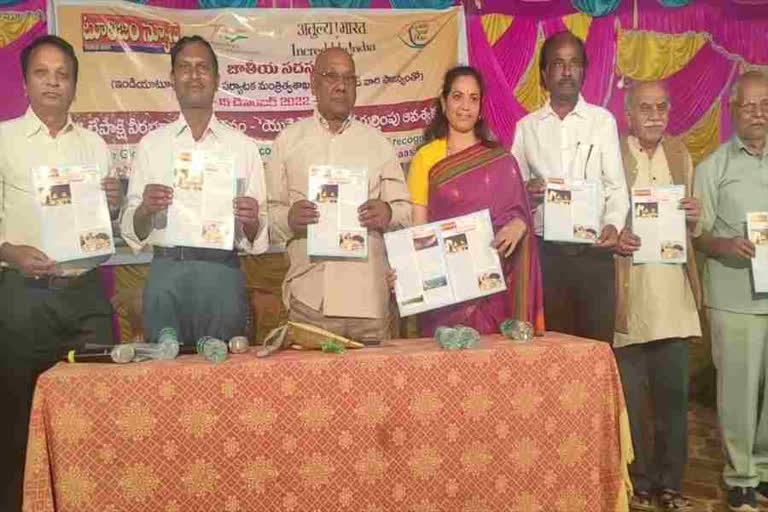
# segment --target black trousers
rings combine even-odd
[[[112,343],[112,306],[104,295],[98,272],[93,270],[65,288],[49,288],[40,283],[32,282],[13,270],[0,270],[0,409],[4,417],[0,423],[0,437],[3,441],[4,449],[0,461],[0,510],[14,512],[21,511],[21,502],[29,418],[34,388],[38,376],[57,362],[62,354],[87,342]]]
[[[687,418],[689,377],[688,372],[688,341],[680,339],[668,339],[618,348],[614,349],[621,377],[630,423],[635,459],[629,470],[636,491],[650,492],[662,489],[681,490],[682,480],[687,458]],[[648,417],[643,413],[646,397],[650,398],[654,428],[652,448],[645,427]]]
[[[615,307],[615,272],[613,255],[610,251],[578,245],[544,242],[540,244],[543,279],[546,329],[593,339],[609,342],[613,342]]]

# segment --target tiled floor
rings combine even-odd
[[[706,406],[692,401],[689,413],[689,459],[683,483],[683,493],[694,500],[694,511],[699,512],[728,512],[726,501],[726,490],[722,482],[723,456],[715,409],[711,406]]]
[[[723,457],[715,409],[692,402],[689,412],[689,459],[683,484],[683,493],[695,501],[694,511],[699,512],[719,512],[728,510],[725,500],[726,491],[722,483],[721,473],[723,465]]]

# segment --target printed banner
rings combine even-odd
[[[444,71],[462,61],[466,47],[461,9],[411,11],[347,10],[174,10],[120,2],[88,2],[65,0],[55,2],[57,33],[73,44],[81,64],[77,98],[72,109],[74,119],[103,136],[111,148],[120,177],[128,177],[134,145],[149,131],[176,118],[178,106],[170,81],[170,48],[181,36],[198,34],[210,41],[219,59],[220,85],[214,108],[221,119],[260,142],[263,159],[268,160],[271,140],[286,126],[311,114],[315,103],[310,88],[310,75],[316,55],[326,47],[346,48],[355,58],[358,81],[355,115],[364,122],[380,129],[390,138],[402,162],[410,160],[426,126],[432,118]]]

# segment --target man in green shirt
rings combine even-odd
[[[735,84],[730,103],[737,134],[697,167],[695,193],[702,203],[702,234],[695,241],[696,247],[708,256],[704,282],[705,303],[711,324],[712,356],[717,372],[718,415],[727,456],[723,479],[729,488],[728,499],[729,509],[733,511],[757,511],[757,499],[768,501],[768,408],[764,399],[759,409],[758,398],[761,384],[768,392],[768,380],[764,379],[768,354],[768,294],[755,294],[751,282],[750,260],[755,254],[755,246],[746,238],[746,213],[753,211],[768,211],[768,153],[765,148],[768,131],[768,77],[754,70],[741,76]]]

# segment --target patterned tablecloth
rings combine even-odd
[[[484,337],[478,350],[442,352],[432,340],[396,340],[377,347],[337,354],[285,351],[263,360],[244,353],[216,366],[197,356],[185,356],[173,361],[119,365],[62,363],[40,376],[31,417],[24,496],[24,511],[172,512],[197,510],[233,512],[246,511],[467,511],[562,512],[627,510],[627,460],[633,457],[622,391],[612,352],[607,344],[552,333],[530,344],[516,345],[499,337]]]

